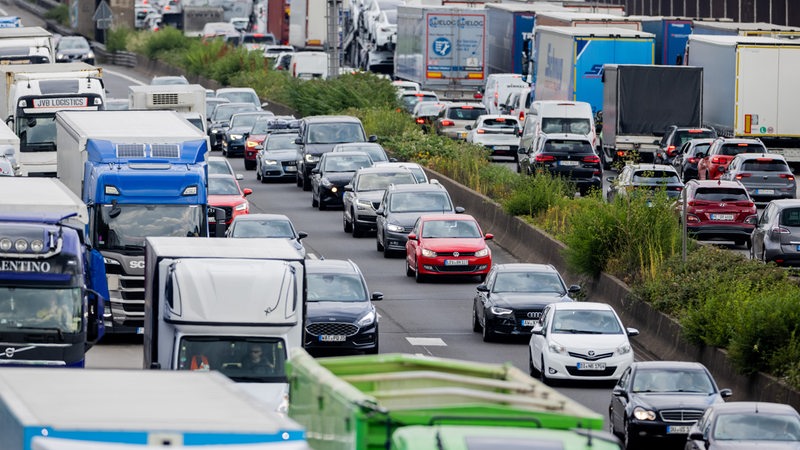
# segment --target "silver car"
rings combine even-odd
[[[343,230],[348,233],[352,232],[353,237],[362,237],[367,231],[376,230],[376,210],[379,206],[386,188],[393,184],[417,184],[417,179],[408,169],[399,167],[374,166],[358,170],[350,183],[344,186],[343,203]]]
[[[434,123],[434,127],[436,134],[442,135],[457,140],[465,140],[468,132],[466,126],[473,124],[481,115],[489,114],[486,108],[483,104],[477,103],[465,103],[460,102],[448,104],[440,113],[439,117]]]
[[[782,155],[766,153],[740,153],[733,159],[720,178],[728,180],[738,180],[747,188],[748,192],[755,203],[764,204],[772,200],[788,198],[792,199],[796,197],[796,183],[794,175]]]
[[[751,235],[751,258],[761,260],[765,262],[774,262],[779,265],[800,265],[800,200],[794,199],[772,200],[763,211],[756,226]]]
[[[516,158],[520,141],[519,133],[520,125],[518,120],[515,116],[509,115],[496,115],[485,115],[481,116],[471,125],[465,127],[468,132],[466,139],[467,142],[483,146],[490,150],[492,157],[497,156],[508,156]]]

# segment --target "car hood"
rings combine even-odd
[[[597,354],[612,352],[616,352],[616,349],[621,345],[628,342],[627,336],[623,334],[580,334],[552,333],[548,335],[548,341],[555,342],[566,347],[569,352],[588,354],[589,351],[593,351]]]
[[[688,409],[705,410],[711,405],[722,401],[721,397],[716,394],[710,395],[703,393],[688,393],[684,392],[680,393],[632,393],[631,406],[642,406],[647,408],[656,410],[673,409]]]
[[[273,159],[283,161],[291,160],[295,160],[297,156],[297,150],[271,150],[264,152],[263,156],[268,159]]]
[[[284,397],[288,392],[288,383],[280,382],[273,383],[265,382],[237,382],[236,387],[256,401],[256,402],[266,406],[267,410],[274,413],[284,401]]]
[[[326,143],[322,144],[305,144],[305,152],[309,154],[316,155],[320,155],[332,151],[333,147],[338,144],[334,143]]]
[[[538,307],[544,308],[547,304],[566,301],[574,301],[569,296],[556,293],[510,293],[492,293],[491,298],[496,306],[517,309],[534,309]]]
[[[307,303],[306,321],[311,322],[326,322],[330,321],[339,322],[350,322],[354,323],[365,314],[371,310],[371,302],[367,301],[353,302],[327,301],[313,301],[309,300]]]
[[[352,172],[329,172],[325,174],[324,178],[328,179],[331,183],[343,186],[352,180],[355,173],[354,171]]]
[[[713,446],[714,450],[800,450],[800,443],[796,442],[755,441],[714,441]]]
[[[391,213],[388,222],[389,223],[406,227],[411,227],[421,215],[436,214],[436,212],[421,212]],[[440,213],[452,213],[452,211],[443,211]]]
[[[91,50],[89,49],[62,49],[57,51],[57,53],[65,55],[84,55],[88,54]]]
[[[424,238],[421,245],[425,248],[438,252],[473,252],[482,249],[487,246],[483,238]]]
[[[237,205],[241,203],[245,200],[241,195],[208,195],[208,204],[212,206],[233,206]]]

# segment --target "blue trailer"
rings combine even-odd
[[[687,18],[651,16],[637,16],[642,25],[642,31],[652,33],[655,37],[655,59],[654,63],[658,65],[683,65],[686,44],[692,31],[693,21]]]
[[[534,92],[534,100],[550,100],[583,101],[590,104],[594,113],[603,110],[603,65],[608,64],[653,64],[655,43],[653,34],[634,30],[610,27],[603,28],[587,27],[561,27],[539,26],[535,28],[536,56],[534,66],[536,81]]]
[[[143,334],[144,308],[144,254],[146,237],[169,236],[208,236],[208,213],[206,183],[207,173],[205,159],[208,148],[208,137],[174,111],[133,111],[60,111],[56,117],[59,178],[89,206],[91,244],[102,253],[105,260],[110,296],[105,313],[106,332]]]
[[[0,177],[0,192],[5,193],[0,200],[0,367],[17,366],[84,367],[85,352],[103,335],[103,299],[108,297],[104,264],[101,254],[86,245],[86,231],[89,218],[85,204],[57,179],[48,178]]]

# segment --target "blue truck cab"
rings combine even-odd
[[[145,238],[152,236],[208,237],[207,172],[205,159],[208,146],[207,136],[173,111],[115,111],[79,112],[65,111],[57,114],[58,175],[86,203],[90,216],[89,233],[91,242],[102,254],[105,262],[110,296],[105,313],[106,330],[115,333],[143,333],[144,307],[144,258]]]

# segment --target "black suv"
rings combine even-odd
[[[658,153],[663,163],[670,164],[686,142],[692,139],[711,138],[716,138],[717,134],[715,130],[710,128],[684,127],[680,127],[673,125],[666,129],[664,135],[659,143],[659,149]]]
[[[558,134],[539,134],[534,140],[531,149],[520,148],[518,158],[518,172],[534,176],[539,170],[548,171],[551,175],[565,178],[570,181],[575,183],[577,190],[583,195],[592,188],[602,190],[602,171],[601,160],[595,152],[591,142],[585,135],[560,133]]]
[[[385,191],[380,205],[376,211],[377,217],[376,247],[378,251],[384,251],[384,257],[390,257],[393,252],[406,252],[405,246],[408,236],[420,215],[436,213],[448,214],[464,212],[464,208],[453,206],[450,196],[444,187],[437,183],[428,183],[426,184],[414,184],[392,185]]]
[[[358,118],[349,116],[312,116],[301,119],[299,134],[295,141],[298,146],[296,183],[298,187],[302,187],[305,191],[311,190],[310,178],[312,169],[316,167],[322,154],[332,151],[333,147],[337,144],[349,142],[377,142],[377,137],[371,135],[368,140],[361,122]]]

